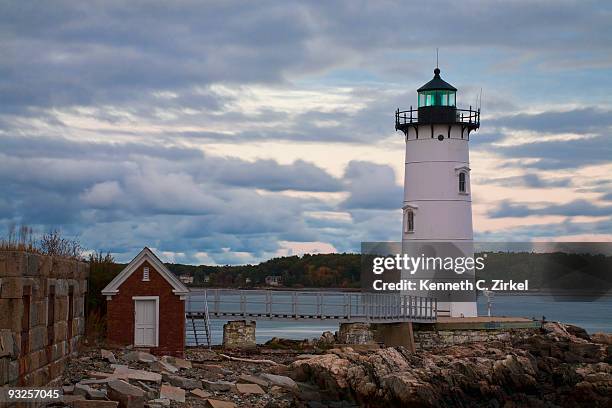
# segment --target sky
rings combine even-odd
[[[0,1],[0,236],[12,225],[27,224],[39,233],[59,228],[65,236],[77,238],[88,249],[113,253],[118,261],[129,261],[144,245],[155,249],[165,261],[199,264],[243,264],[291,254],[359,251],[361,241],[396,241],[401,239],[401,214],[405,145],[402,133],[394,131],[394,110],[416,104],[416,89],[431,79],[438,47],[442,77],[458,88],[458,107],[474,105],[482,88],[482,128],[469,141],[475,239],[483,241],[612,240],[612,5],[608,2],[574,1],[430,1],[426,2],[360,1],[301,2],[283,1],[236,2],[232,1],[121,2],[111,1]]]

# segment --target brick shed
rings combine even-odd
[[[185,299],[189,290],[160,260],[150,249],[145,247],[102,291],[107,300],[107,338],[110,343],[120,345],[130,345],[149,349],[153,354],[183,356],[185,341]]]

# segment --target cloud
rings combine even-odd
[[[506,146],[499,146],[495,148],[495,153],[506,158],[522,158],[537,159],[525,166],[532,168],[547,170],[576,168],[591,165],[609,163],[612,156],[612,147],[608,141],[608,136],[601,135],[594,137],[577,140],[559,140],[540,142],[535,142]]]
[[[612,111],[597,107],[589,106],[587,107],[563,111],[548,111],[535,114],[521,113],[502,117],[488,121],[487,125],[505,127],[514,130],[528,130],[543,133],[570,133],[583,134],[595,132],[598,133],[612,126]]]
[[[519,176],[477,179],[474,182],[478,184],[493,184],[511,187],[523,187],[539,189],[561,187],[567,187],[571,186],[572,182],[571,178],[561,177],[550,179],[545,178],[535,173],[526,173]]]
[[[208,259],[218,262],[244,262],[276,255],[284,242],[330,244],[339,251],[359,249],[359,242],[400,238],[402,188],[391,166],[402,134],[394,134],[393,111],[416,104],[416,89],[431,78],[435,47],[441,46],[440,58],[444,77],[459,88],[459,103],[467,106],[484,87],[483,127],[471,140],[472,150],[494,160],[497,169],[522,167],[523,175],[486,178],[483,182],[520,189],[579,188],[566,176],[546,178],[544,170],[566,170],[609,164],[610,105],[606,91],[609,87],[612,49],[609,5],[570,2],[538,3],[524,1],[493,4],[478,2],[410,5],[411,24],[407,26],[402,2],[356,4],[348,1],[315,3],[262,1],[255,6],[233,1],[216,3],[106,2],[82,4],[71,0],[31,5],[14,2],[0,5],[0,95],[0,225],[15,221],[33,224],[42,230],[59,226],[69,234],[80,235],[88,247],[113,250],[125,260],[146,244],[185,259]],[[513,214],[605,214],[608,203],[544,203],[540,206],[508,201],[491,210],[492,218]],[[581,140],[551,140],[564,132],[580,134]],[[324,149],[332,143],[346,155],[331,155]],[[525,227],[520,234],[541,234],[537,227]],[[525,140],[513,140],[517,133],[531,135]]]
[[[7,150],[0,153],[0,197],[8,197],[0,201],[0,224],[23,222],[31,225],[41,232],[59,225],[68,235],[79,235],[87,247],[115,251],[119,254],[128,254],[145,245],[176,252],[189,253],[206,251],[211,259],[224,262],[231,258],[228,250],[249,254],[251,260],[271,256],[279,250],[281,241],[300,242],[315,242],[326,234],[306,221],[305,212],[334,210],[332,204],[307,195],[299,197],[299,192],[342,192],[344,184],[319,167],[305,161],[282,165],[272,160],[247,161],[235,158],[206,155],[197,150],[165,148],[158,146],[125,145],[70,141],[63,139],[41,139],[42,148],[26,149],[27,144],[37,145],[37,138],[24,138],[21,144],[19,139],[8,139]],[[336,230],[329,239],[341,241],[342,233]],[[297,192],[298,196],[284,195],[285,190]]]
[[[345,177],[347,184],[347,189],[351,195],[342,203],[342,207],[348,209],[369,209],[384,210],[401,208],[401,204],[403,188],[397,185],[394,170],[389,166],[360,161],[351,161],[348,165],[345,173]]]
[[[568,203],[560,204],[545,203],[537,205],[531,205],[519,203],[514,203],[507,201],[502,201],[497,207],[492,209],[488,212],[488,216],[492,218],[521,217],[525,217],[533,215],[558,215],[571,217],[574,216],[612,216],[612,205],[595,205],[591,202],[584,200],[575,200]]]

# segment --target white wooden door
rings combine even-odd
[[[135,335],[134,346],[156,346],[157,330],[157,309],[156,305],[157,303],[155,299],[147,300],[135,299]]]

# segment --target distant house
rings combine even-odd
[[[265,281],[266,285],[271,286],[280,286],[282,283],[282,276],[266,276]]]
[[[194,281],[194,277],[190,275],[186,274],[183,274],[179,276],[180,281],[185,284],[192,284]]]
[[[148,348],[153,354],[183,355],[185,343],[185,299],[189,290],[162,262],[150,249],[145,247],[102,291],[107,300],[107,337],[109,342],[114,344]]]

